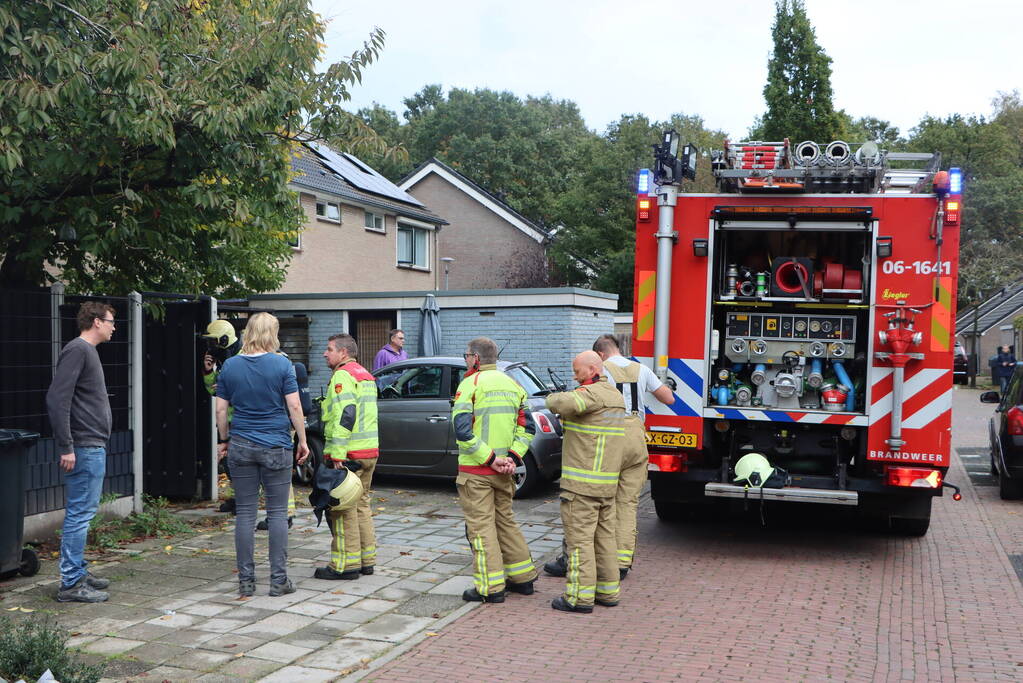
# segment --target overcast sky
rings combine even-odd
[[[377,102],[401,114],[402,100],[432,82],[451,87],[509,90],[522,97],[547,94],[576,102],[588,126],[599,132],[623,114],[642,114],[659,121],[677,112],[702,116],[706,125],[740,139],[764,106],[762,93],[771,46],[770,28],[775,10],[772,0],[734,0],[655,2],[644,0],[471,0],[353,2],[313,0],[314,9],[330,21],[327,31],[328,62],[352,53],[376,25],[388,32],[380,60],[369,67],[349,106],[352,110]],[[924,115],[989,114],[995,94],[1022,88],[1023,3],[1013,0],[805,0],[820,45],[832,59],[834,103],[855,117],[870,115],[893,122],[904,135]]]

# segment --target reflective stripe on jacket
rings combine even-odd
[[[616,493],[624,443],[625,406],[621,393],[602,375],[599,380],[571,391],[549,394],[546,400],[548,409],[560,415],[564,430],[561,484],[563,490],[593,497],[614,497]]]
[[[482,365],[479,371],[467,375],[457,388],[452,411],[452,421],[459,450],[459,471],[478,474],[497,474],[490,466],[495,457],[511,456],[519,465],[526,453],[535,433],[535,426],[529,413],[527,394],[520,385],[493,365]]]
[[[337,367],[331,379],[328,394],[322,405],[322,417],[325,443],[324,452],[334,460],[374,458],[378,456],[378,432],[377,389],[375,378],[354,360],[349,360]]]

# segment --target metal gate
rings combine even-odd
[[[162,319],[147,311],[144,321],[143,340],[143,414],[144,456],[143,490],[152,496],[212,498],[212,476],[210,398],[202,382],[199,371],[202,346],[199,338],[211,317],[211,301],[207,298],[187,301],[169,300],[169,295],[143,293],[144,302],[160,299],[163,306]]]

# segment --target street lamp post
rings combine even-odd
[[[450,264],[456,260],[452,257],[441,257],[440,260],[444,265],[444,289],[446,292],[449,288],[449,276]]]

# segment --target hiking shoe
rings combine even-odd
[[[296,590],[291,580],[289,579],[282,584],[271,584],[269,591],[269,596],[276,597],[292,593]]]
[[[523,595],[530,595],[534,594],[534,585],[535,579],[532,581],[524,582],[520,583],[506,582],[506,590],[515,593]]]
[[[577,604],[574,606],[567,602],[563,596],[558,596],[552,600],[551,605],[552,608],[559,611],[581,613],[592,613],[593,609],[593,605],[585,605]]]
[[[366,566],[361,567],[360,572],[363,575],[370,575],[374,574],[374,565]]]
[[[483,596],[479,593],[476,588],[469,588],[464,591],[462,595],[462,599],[469,602],[502,603],[505,601],[505,596],[506,594],[504,590]]]
[[[259,522],[256,527],[256,530],[264,531],[268,530],[268,520],[264,519]],[[292,528],[293,524],[293,517],[288,516],[288,529]]]
[[[314,578],[329,580],[354,580],[359,578],[361,574],[359,570],[354,569],[338,572],[330,566],[316,568],[314,574]]]
[[[624,580],[628,574],[630,569],[631,568],[625,567],[627,568],[619,568],[619,577],[620,581]]]
[[[222,502],[219,508],[219,512],[229,512],[233,514],[236,512],[236,500],[233,498],[227,499]]]
[[[240,597],[250,597],[254,595],[255,589],[255,580],[239,580],[239,593]]]
[[[557,577],[565,577],[567,573],[567,566],[564,555],[562,555],[544,564],[544,571],[548,574]]]
[[[99,590],[104,590],[109,587],[110,583],[109,579],[98,577],[89,573],[87,573],[85,578],[87,583],[91,588]]]
[[[107,601],[109,598],[109,593],[97,590],[89,585],[87,581],[87,576],[83,576],[76,584],[66,588],[62,586],[58,591],[55,599],[60,602],[72,602],[95,603]]]
[[[615,599],[603,598],[598,595],[595,599],[595,603],[602,606],[609,607],[619,606],[619,600]]]

